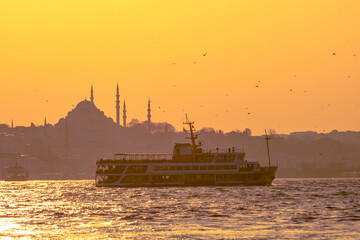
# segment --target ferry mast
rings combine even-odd
[[[190,122],[186,113],[186,122],[183,122],[183,124],[187,124],[189,125],[191,137],[190,137],[192,144],[192,152],[193,154],[197,152],[197,147],[201,146],[201,142],[200,144],[196,144],[196,140],[198,136],[198,134],[194,134],[194,131],[195,127],[193,126],[194,122]],[[188,137],[187,139],[189,139]]]
[[[269,143],[268,143],[271,138],[271,136],[269,136],[268,137],[267,132],[265,128],[265,133],[266,137],[265,138],[267,146],[268,161],[269,167],[271,167],[270,154],[269,147]]]

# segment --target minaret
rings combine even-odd
[[[13,118],[12,120],[11,125],[12,130],[14,127],[13,122]]]
[[[90,99],[93,104],[94,102],[93,91],[93,87],[91,84],[91,95]]]
[[[148,122],[148,129],[150,132],[151,122],[151,111],[150,104],[151,102],[149,97],[148,102],[148,111],[147,109],[148,113],[148,116],[147,114],[148,120],[147,119]]]
[[[123,113],[123,127],[126,128],[126,106],[125,101],[124,99]]]
[[[47,139],[47,123],[46,118],[45,116],[44,125],[44,132],[45,142]]]
[[[120,110],[119,91],[118,82],[117,84],[116,99],[116,123],[119,127],[120,123]]]

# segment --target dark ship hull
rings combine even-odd
[[[122,174],[102,173],[98,172],[96,176],[96,186],[101,187],[174,187],[197,186],[270,186],[275,177],[277,167],[262,167],[254,171],[244,172],[240,172],[237,170],[231,170],[225,171],[220,169],[216,172],[206,170],[201,172],[199,171],[179,171],[156,173],[130,174]]]

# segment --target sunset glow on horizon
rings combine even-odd
[[[251,129],[255,135],[262,134],[265,128],[275,129],[277,133],[287,133],[295,131],[307,131],[328,132],[334,129],[360,131],[360,44],[360,33],[358,25],[360,21],[360,2],[355,0],[343,1],[180,1],[29,1],[5,1],[0,4],[0,99],[2,111],[0,123],[10,124],[13,118],[15,126],[29,126],[31,122],[41,126],[46,116],[48,123],[55,124],[81,101],[90,98],[90,86],[94,87],[95,105],[115,121],[115,104],[116,84],[119,83],[121,112],[126,99],[128,122],[135,118],[145,122],[147,113],[147,99],[151,98],[152,118],[153,122],[168,122],[181,131],[186,112],[198,129],[209,127],[226,131]]]

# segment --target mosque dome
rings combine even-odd
[[[84,100],[80,102],[76,105],[75,109],[79,108],[86,109],[90,109],[95,107],[96,108],[95,104],[92,102],[85,99],[86,100]]]
[[[66,117],[59,120],[58,125],[64,125],[66,119],[73,126],[77,128],[82,130],[98,128],[106,128],[114,126],[115,124],[112,118],[106,116],[103,111],[97,108],[93,102],[85,99],[77,104],[75,108],[68,112]]]

